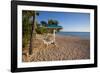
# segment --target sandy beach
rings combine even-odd
[[[62,36],[56,35],[56,45],[52,44],[49,44],[48,46],[44,44],[42,40],[38,39],[36,39],[33,43],[34,47],[33,50],[33,54],[29,56],[28,54],[27,56],[28,52],[28,47],[22,49],[23,54],[22,55],[22,61],[25,62],[29,62],[36,61],[34,62],[43,61],[49,61],[64,60],[72,60],[85,59],[89,59],[90,57],[90,40],[88,39],[83,39],[78,37],[68,36]]]

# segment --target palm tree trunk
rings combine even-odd
[[[55,28],[53,31],[54,41],[55,44]]]
[[[36,25],[36,12],[34,12],[33,18],[33,22],[31,31],[30,40],[29,53],[30,56],[32,53],[32,49],[34,45],[33,42],[34,37],[35,38],[36,33],[35,29]]]
[[[34,13],[34,17],[33,22],[34,20],[33,24],[34,22],[33,29],[33,36],[35,39],[36,33],[36,29],[35,31],[36,27],[36,10]]]

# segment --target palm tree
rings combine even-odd
[[[30,30],[31,26],[31,25],[29,21],[29,16],[26,11],[22,11],[22,32],[23,40],[22,38],[23,45],[22,46],[23,48],[26,47],[27,43],[28,45],[28,42],[30,35],[29,36],[30,32],[31,28]]]
[[[48,21],[48,25],[58,25],[60,23],[56,20],[50,19]]]
[[[58,25],[60,23],[56,20],[55,20],[52,22],[56,25]]]
[[[25,19],[23,22],[23,24],[26,24],[27,23],[27,25],[31,24],[29,22],[29,20],[32,16],[33,18],[30,29],[30,38],[29,51],[30,56],[32,53],[32,49],[33,45],[32,47],[33,39],[34,38],[35,38],[36,33],[35,29],[37,28],[36,16],[40,14],[39,13],[35,11],[24,11],[23,9],[23,14],[22,12],[23,18],[25,18],[27,22],[25,22],[24,23]],[[27,26],[23,27],[23,28],[27,29]],[[24,32],[24,31],[23,30],[23,32]]]
[[[32,47],[33,39],[34,37],[35,39],[36,33],[37,24],[36,20],[36,16],[40,14],[39,13],[35,11],[32,11],[32,15],[33,19],[32,27],[30,39],[30,44],[29,51],[29,55],[33,54],[32,53],[32,51],[33,45]]]
[[[59,22],[57,20],[49,19],[48,22],[49,27],[50,26],[55,25],[53,26],[58,26]],[[50,33],[54,32],[52,31],[54,30],[49,30]],[[56,31],[58,31],[57,29]]]
[[[45,21],[44,21],[39,22],[43,25],[42,26],[46,27],[47,26],[47,22]]]
[[[48,20],[48,25],[49,25],[53,24],[53,20],[51,19]]]

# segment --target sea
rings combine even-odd
[[[79,37],[85,39],[90,39],[90,32],[58,32],[55,34],[63,36],[72,36]]]

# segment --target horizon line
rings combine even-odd
[[[91,32],[89,31],[58,31],[61,32]]]

